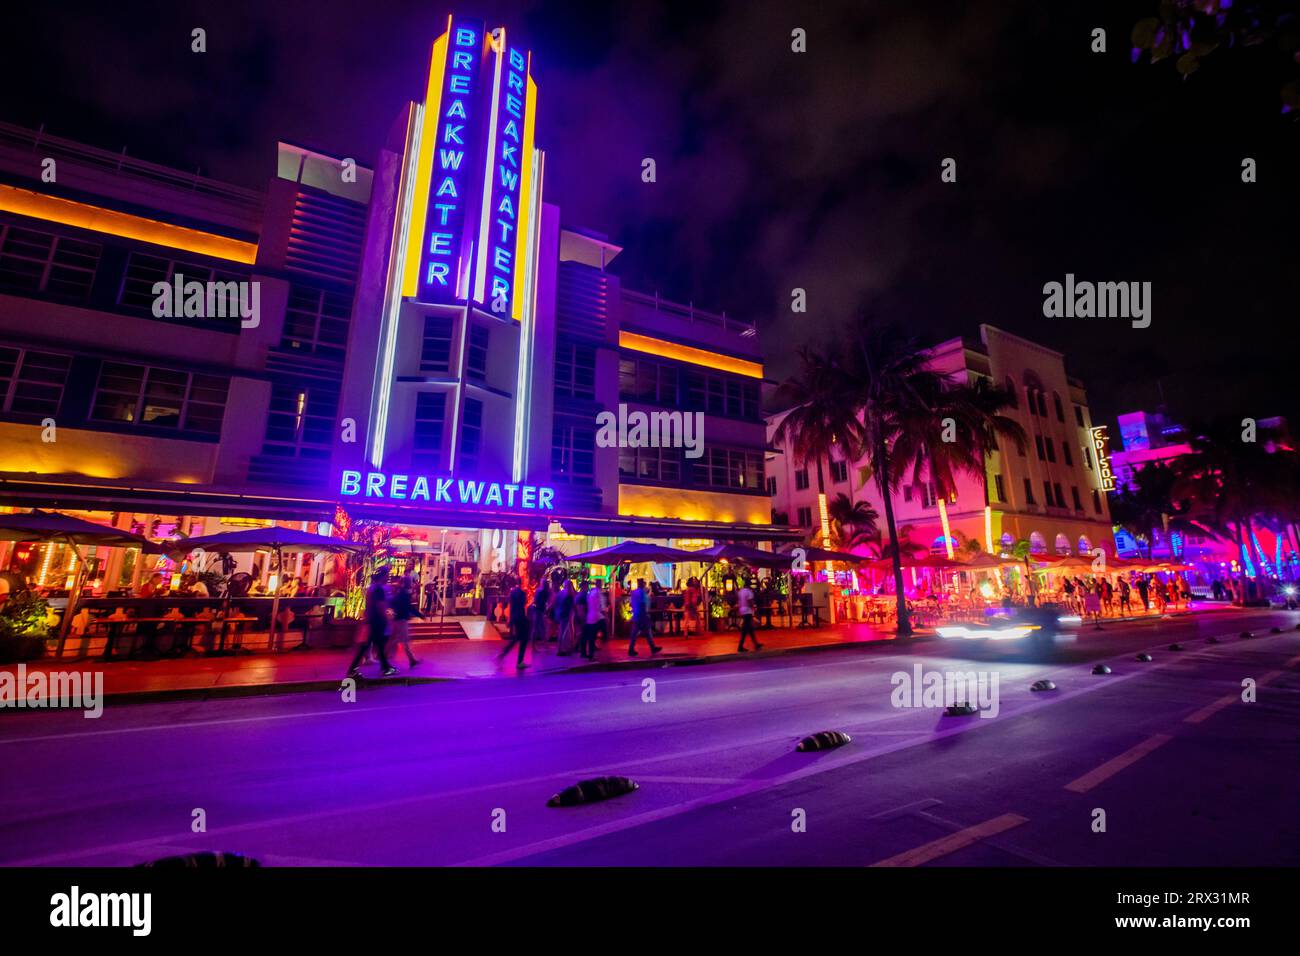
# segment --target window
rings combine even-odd
[[[1093,466],[1091,449],[1087,445],[1083,446],[1084,458],[1085,469],[1092,470]]]
[[[1044,479],[1043,482],[1045,505],[1049,507],[1053,505],[1054,499],[1053,493],[1050,481]]]
[[[146,311],[151,315],[155,300],[154,285],[159,282],[171,283],[178,273],[187,285],[190,281],[200,282],[239,283],[250,281],[250,275],[225,272],[193,262],[132,252],[129,257],[118,297],[118,304]],[[237,315],[215,321],[225,322],[232,330],[240,328],[241,318]],[[190,323],[195,319],[181,319]]]
[[[1024,478],[1024,487],[1027,503],[1033,506],[1036,502],[1034,497],[1032,483],[1029,478]]]
[[[467,353],[467,374],[469,378],[481,381],[486,380],[487,360],[490,338],[490,329],[483,326],[471,325],[469,329],[469,341]]]
[[[445,421],[447,392],[422,392],[417,395],[412,446],[412,466],[424,471],[435,472],[441,469],[443,434]]]
[[[465,398],[464,409],[461,425],[460,456],[458,467],[462,473],[472,472],[477,468],[479,455],[481,448],[481,438],[483,405],[481,401],[473,398]]]
[[[1041,461],[1045,459],[1044,444],[1042,435],[1035,435],[1035,445],[1038,459]]]
[[[16,227],[0,225],[0,287],[33,292],[44,292],[75,298],[88,298],[102,251],[103,245]]]
[[[7,412],[41,415],[53,415],[58,413],[71,364],[71,356],[14,348],[0,348],[0,408]]]
[[[1092,492],[1092,497],[1094,512],[1099,515],[1102,514],[1102,511],[1100,495],[1098,490],[1094,489]]]
[[[1047,460],[1052,463],[1056,463],[1056,457],[1054,447],[1054,443],[1050,437],[1046,437],[1043,439]]]
[[[596,352],[594,347],[587,345],[571,343],[558,345],[556,356],[555,379],[555,395],[589,399],[595,399],[595,380]],[[620,365],[620,378],[622,381],[623,371]]]
[[[756,382],[718,374],[710,374],[691,370],[684,374],[686,386],[683,405],[689,410],[705,412],[709,414],[734,418],[755,419],[759,418],[759,387]]]
[[[830,472],[832,481],[838,483],[842,483],[848,480],[848,463],[843,461],[830,460]]]
[[[215,435],[220,433],[229,383],[229,378],[122,363],[106,362],[102,365],[93,400],[91,418],[95,420],[194,431]]]
[[[424,325],[420,364],[420,372],[449,372],[451,367],[451,350],[453,335],[453,324],[450,318],[434,315],[426,315]]]
[[[619,466],[620,475],[636,479],[676,483],[681,481],[681,469],[680,450],[672,448],[639,447],[620,449]]]
[[[291,285],[286,306],[284,329],[281,344],[282,348],[341,360],[345,354],[351,306],[351,296],[299,285]]]
[[[918,485],[921,492],[921,503],[923,508],[929,508],[935,506],[937,498],[936,492],[932,483],[925,483]]]
[[[771,497],[775,496],[777,491],[776,476],[768,476],[766,479],[767,494]]]
[[[1009,404],[1011,408],[1019,408],[1018,394],[1018,390],[1013,379],[1008,375],[1005,386],[1010,400]]]
[[[812,527],[812,516],[810,507],[805,506],[797,508],[796,517],[796,524],[801,527]]]
[[[1038,413],[1040,417],[1046,418],[1047,416],[1046,396],[1045,392],[1039,391],[1037,394],[1037,399]]]
[[[1065,508],[1066,506],[1062,490],[1062,486],[1058,483],[1053,483],[1053,488],[1055,496],[1056,505],[1061,508]]]
[[[277,382],[272,385],[263,450],[264,454],[311,458],[327,458],[337,418],[338,388],[321,385],[301,385],[290,382]]]
[[[1073,466],[1073,461],[1069,443],[1068,441],[1062,441],[1062,454],[1065,465]]]
[[[589,485],[593,483],[595,438],[595,429],[557,422],[553,428],[552,449],[552,479],[558,482],[583,485]],[[659,451],[662,449],[637,449],[649,451]]]
[[[806,490],[809,486],[809,476],[807,467],[794,471],[795,486],[796,490]]]
[[[1062,401],[1059,393],[1053,392],[1053,399],[1056,416],[1058,422],[1064,423],[1065,420]]]
[[[691,478],[694,485],[720,488],[758,490],[765,488],[763,453],[759,451],[719,448],[708,448],[702,457],[691,462]]]
[[[1074,410],[1077,426],[1081,428],[1086,427],[1082,407],[1075,404]]]
[[[1003,475],[999,474],[994,474],[994,486],[995,500],[1004,504],[1007,500],[1004,485]]]
[[[910,484],[903,486],[904,502],[909,504],[913,499],[913,486]]]
[[[1072,494],[1073,506],[1076,511],[1082,511],[1084,510],[1077,486],[1072,486]]]

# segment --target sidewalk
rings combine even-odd
[[[758,631],[763,651],[737,653],[738,631],[730,630],[700,638],[659,636],[663,652],[652,657],[642,643],[637,659],[628,657],[626,638],[602,644],[593,663],[576,655],[558,656],[552,643],[539,652],[530,647],[523,672],[515,669],[516,651],[503,662],[496,659],[506,644],[503,640],[437,639],[413,642],[419,664],[411,669],[399,653],[393,660],[400,672],[391,678],[379,679],[377,663],[362,667],[363,680],[370,686],[419,684],[453,680],[488,678],[518,679],[549,674],[692,665],[877,644],[894,640],[893,632],[863,623],[847,623],[817,628],[776,628]],[[232,656],[204,656],[103,662],[97,660],[61,661],[47,659],[26,663],[25,672],[103,673],[105,697],[119,702],[252,696],[338,689],[354,649],[346,647]],[[1199,605],[1194,612],[1178,611],[1164,617],[1230,609],[1213,605]],[[917,629],[917,639],[934,637],[932,629]],[[17,673],[18,664],[0,665],[0,672]],[[1121,619],[1127,621],[1160,618],[1155,614]],[[1108,618],[1106,624],[1119,623],[1120,619]]]

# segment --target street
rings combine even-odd
[[[1300,774],[1296,774],[1300,720],[1300,613],[1282,611],[1220,612],[1082,630],[1048,662],[1023,662],[933,639],[902,645],[862,645],[761,660],[597,673],[563,673],[360,690],[354,704],[326,692],[190,703],[110,705],[98,721],[74,712],[7,712],[0,716],[0,756],[8,781],[0,795],[0,865],[127,865],[204,848],[245,853],[268,865],[1102,865],[1235,866],[1300,864]],[[892,674],[922,671],[985,672],[998,680],[997,716],[945,717],[942,709],[894,706]],[[640,787],[628,795],[578,808],[547,808],[548,797],[583,778],[608,774],[629,775]],[[795,753],[799,738],[824,729],[845,731],[852,743],[827,752]],[[1255,681],[1255,702],[1241,701],[1246,678]],[[1029,686],[1043,677],[1058,689],[1036,694]],[[1112,666],[1109,676],[1090,673],[1099,661]]]

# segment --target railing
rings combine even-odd
[[[41,152],[50,157],[71,159],[77,163],[214,198],[243,207],[251,212],[260,213],[264,198],[260,192],[222,182],[193,173],[188,173],[127,156],[125,148],[118,154],[45,133],[43,129],[35,130],[0,121],[0,146],[8,146]]]
[[[745,337],[751,337],[757,333],[754,324],[726,316],[726,312],[714,313],[694,308],[693,303],[681,304],[660,298],[657,292],[651,295],[625,289],[621,292],[625,299],[691,322],[715,326],[728,331],[734,331]]]

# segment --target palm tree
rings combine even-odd
[[[799,349],[800,370],[779,386],[776,394],[778,401],[790,407],[774,433],[774,442],[788,449],[797,465],[806,466],[809,461],[815,463],[821,535],[828,540],[831,535],[823,466],[834,448],[839,447],[848,461],[853,461],[862,454],[859,438],[861,431],[853,405],[846,393],[847,386],[842,370],[826,354],[807,346]]]
[[[843,372],[835,377],[848,392],[843,395],[856,413],[850,446],[859,448],[865,454],[882,500],[890,542],[899,541],[892,499],[908,460],[895,458],[895,445],[906,439],[906,430],[916,422],[942,388],[942,376],[928,367],[929,354],[894,328],[863,319],[851,333],[849,345],[839,363]],[[891,555],[897,600],[898,635],[904,638],[913,634],[907,612],[899,548],[894,548]]]
[[[828,512],[832,529],[831,542],[827,542],[826,546],[841,550],[847,550],[855,546],[878,539],[877,520],[878,514],[869,502],[860,500],[853,501],[845,493],[840,493],[828,503]]]
[[[1111,496],[1111,516],[1116,525],[1128,531],[1138,543],[1146,546],[1146,557],[1150,561],[1154,529],[1167,532],[1180,514],[1176,489],[1179,474],[1157,461],[1142,467],[1136,481],[1125,484]]]
[[[984,505],[988,504],[987,457],[999,448],[999,438],[1020,442],[1027,440],[1023,428],[1013,419],[1001,413],[1014,402],[1012,394],[981,377],[973,384],[954,384],[943,379],[926,384],[935,391],[925,397],[924,403],[910,409],[912,418],[902,431],[894,452],[897,467],[910,469],[914,481],[921,481],[927,474],[934,487],[945,537],[945,546],[952,557],[951,535],[947,515],[947,501],[955,497],[957,476],[964,473],[979,478],[984,496]]]

